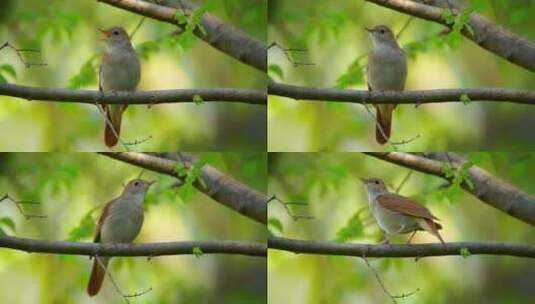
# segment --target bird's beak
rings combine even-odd
[[[368,179],[364,178],[359,178],[360,181],[364,184],[366,184],[368,181]]]
[[[103,29],[97,28],[99,32],[100,31],[103,36],[104,37],[100,40],[106,40],[111,36],[111,32]]]
[[[151,180],[153,181],[148,182],[149,187],[155,183],[156,183],[156,180]]]
[[[373,32],[373,29],[372,29],[365,27],[364,29],[368,32],[370,33]]]

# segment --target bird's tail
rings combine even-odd
[[[420,227],[431,234],[438,238],[443,245],[446,246],[444,241],[438,231],[438,230],[442,228],[441,225],[435,222],[431,219],[419,218],[417,221]]]
[[[121,109],[118,111],[112,111],[108,105],[105,109],[105,114],[108,121],[105,122],[105,132],[104,137],[105,143],[108,147],[112,147],[116,145],[119,139],[118,136],[120,136],[121,125],[123,110]],[[109,121],[113,127],[113,130],[108,122]]]
[[[390,136],[391,130],[391,126],[392,114],[393,108],[387,107],[381,107],[377,106],[376,109],[376,117],[377,121],[376,130],[376,139],[378,143],[382,145],[388,142]]]
[[[102,285],[106,272],[106,268],[109,262],[109,258],[102,258],[96,257],[93,262],[92,270],[91,273],[87,288],[87,292],[89,296],[93,296],[98,293]]]

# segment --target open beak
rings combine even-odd
[[[364,29],[368,32],[370,33],[373,32],[373,29],[372,29],[365,27]]]
[[[97,27],[98,31],[100,31],[103,36],[104,37],[100,40],[106,40],[111,36],[111,32],[109,31],[98,28]]]

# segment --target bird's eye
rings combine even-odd
[[[119,35],[119,31],[116,30],[114,31],[113,32],[114,35]]]
[[[139,186],[139,182],[136,181],[134,184],[135,186]]]
[[[380,31],[381,34],[384,34],[385,32],[384,28],[383,30],[382,28]]]
[[[375,183],[376,184],[378,185],[379,183],[380,182],[376,180]]]

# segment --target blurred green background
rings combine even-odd
[[[0,202],[0,227],[4,232],[15,236],[47,240],[92,241],[94,226],[103,205],[120,194],[125,183],[139,175],[141,169],[100,155],[85,153],[5,153],[0,155],[0,198],[6,193],[18,200],[30,200],[40,202],[38,206],[23,205],[27,213],[47,215],[45,219],[25,219],[9,201]],[[134,303],[266,303],[267,274],[265,258],[249,257],[234,255],[215,255],[205,254],[198,258],[192,255],[156,257],[148,261],[145,257],[125,258],[114,258],[111,263],[112,275],[124,293],[140,292],[152,286],[152,291],[136,299],[129,299]],[[158,182],[149,190],[145,203],[146,209],[144,225],[135,243],[190,240],[244,240],[266,242],[265,227],[187,187],[171,188],[177,179],[145,170],[142,177],[148,180],[154,179]],[[100,294],[90,299],[85,292],[92,262],[87,256],[30,253],[0,248],[0,297],[2,303],[124,303],[107,277]],[[199,154],[200,159],[258,191],[266,192],[266,153],[209,153]],[[9,228],[8,221],[13,221],[16,230]]]
[[[362,154],[352,153],[269,153],[268,193],[288,202],[307,202],[309,206],[291,206],[295,215],[312,215],[314,219],[293,220],[280,203],[272,202],[269,206],[269,231],[275,235],[299,239],[343,242],[378,243],[381,237],[379,229],[369,211],[367,197],[358,177],[380,177],[395,190],[410,170]],[[394,295],[419,291],[408,298],[399,299],[399,303],[531,303],[535,295],[532,282],[535,275],[535,263],[530,259],[502,256],[471,255],[467,256],[423,258],[415,262],[413,258],[369,258],[371,265],[376,268],[387,289]],[[391,303],[391,299],[384,294],[373,273],[360,258],[341,257],[301,254],[270,250],[268,257],[268,287],[269,303],[330,303]],[[441,234],[446,242],[469,241],[502,241],[535,244],[533,227],[487,205],[454,187],[439,189],[444,183],[442,179],[414,171],[399,193],[415,199],[428,207],[444,227]],[[535,153],[512,153],[474,153],[469,155],[469,160],[528,193],[535,193],[534,177]],[[411,243],[438,242],[430,233],[416,233]],[[405,244],[409,235],[391,237],[391,243]]]
[[[269,5],[268,43],[276,42],[287,48],[306,48],[308,53],[290,53],[294,61],[311,63],[315,65],[294,67],[279,48],[271,48],[268,53],[271,79],[279,82],[304,86],[367,89],[365,77],[366,55],[372,45],[364,28],[381,24],[388,25],[396,34],[408,20],[409,16],[361,0],[325,1],[298,0],[292,1],[270,0]],[[394,111],[392,141],[397,142],[421,135],[419,139],[397,148],[407,151],[452,150],[470,151],[477,150],[534,150],[533,134],[535,109],[531,106],[503,103],[471,103],[465,105],[461,103],[429,104],[416,108],[412,105],[400,106]],[[481,48],[471,41],[456,35],[438,35],[445,27],[434,23],[414,18],[398,42],[408,55],[408,67],[407,90],[478,87],[503,87],[517,89],[535,89],[535,74],[506,61]],[[391,146],[380,146],[375,141],[373,118],[367,113],[362,105],[321,102],[297,101],[270,95],[268,109],[268,151],[359,151],[392,150]],[[469,6],[482,15],[531,41],[535,40],[535,1],[503,0],[471,0]]]
[[[16,79],[4,68],[0,73],[8,82],[31,86],[98,89],[96,73],[104,46],[97,28],[106,28],[117,25],[123,27],[130,33],[141,20],[140,16],[96,1],[36,0],[1,0],[0,5],[0,45],[7,41],[19,48],[39,48],[42,54],[26,54],[29,61],[46,62],[46,66],[36,66],[26,69],[12,50],[4,49],[0,52],[0,66],[8,64],[15,70]],[[140,151],[158,151],[232,149],[266,151],[266,106],[232,103],[206,103],[200,104],[162,104],[147,110],[147,106],[129,106],[123,120],[122,137],[127,143],[152,137],[152,139],[130,148]],[[176,30],[175,26],[147,18],[133,39],[133,44],[142,57],[142,75],[138,90],[145,90],[228,87],[265,89],[266,78],[264,73],[245,65],[187,33],[171,39],[170,33]],[[94,105],[83,104],[28,101],[0,95],[0,130],[10,130],[0,133],[0,151],[94,151],[107,150],[103,142],[104,121]],[[260,41],[266,41],[267,0],[210,0],[202,2],[204,8],[225,22],[244,31]]]

